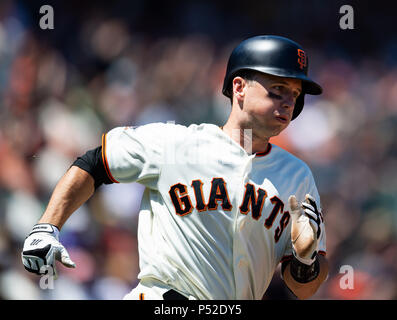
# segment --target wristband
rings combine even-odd
[[[59,239],[59,228],[54,225],[47,223],[37,223],[32,229],[29,235],[29,236],[35,233],[40,232],[44,232],[52,234],[57,239]]]
[[[294,280],[300,283],[307,283],[312,281],[317,278],[318,274],[319,276],[320,266],[317,257],[315,258],[314,262],[310,265],[305,264],[301,262],[294,256],[293,257],[290,266],[290,273]]]

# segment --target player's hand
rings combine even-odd
[[[55,280],[57,277],[55,262],[57,260],[67,267],[71,268],[75,268],[75,263],[71,260],[67,251],[63,245],[59,241],[59,231],[56,226],[44,223],[42,224],[36,224],[33,228],[29,235],[25,240],[22,254],[21,254],[23,265],[27,271],[38,274],[46,274],[51,266]]]
[[[291,235],[292,244],[295,257],[304,264],[311,265],[314,261],[317,253],[319,240],[324,228],[324,222],[322,214],[318,209],[315,200],[311,195],[307,194],[303,203],[300,206],[294,194],[289,197],[289,203],[292,220]]]

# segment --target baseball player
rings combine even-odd
[[[24,242],[22,261],[28,271],[38,273],[48,264],[55,270],[56,259],[68,267],[76,267],[59,239],[59,232],[71,214],[88,199],[101,184],[138,182],[146,187],[141,204],[138,231],[140,282],[124,299],[186,300],[191,299],[262,299],[279,263],[282,263],[282,277],[288,288],[301,300],[313,295],[328,275],[328,266],[325,256],[325,230],[319,195],[310,169],[304,162],[268,141],[282,131],[302,112],[305,94],[321,95],[322,88],[308,77],[308,56],[299,44],[280,36],[257,36],[244,41],[236,47],[229,58],[222,94],[230,98],[232,106],[230,116],[223,127],[210,124],[184,126],[168,123],[154,123],[137,127],[117,127],[102,136],[102,145],[78,158],[56,186],[45,212]]]

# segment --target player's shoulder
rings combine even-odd
[[[183,133],[185,139],[188,136],[195,136],[214,135],[219,134],[220,130],[219,126],[213,125],[215,124],[205,123],[195,124],[195,123],[187,125],[176,124],[172,123],[168,123],[162,128],[172,133],[173,132],[178,134],[182,134]],[[161,128],[161,124],[159,124],[160,126]]]
[[[142,125],[121,126],[113,128],[109,131],[127,131],[131,130],[135,131],[137,130],[154,131],[158,130],[162,131],[166,130],[171,131],[189,131],[193,132],[198,131],[202,132],[203,131],[210,131],[219,130],[219,127],[213,124],[208,123],[194,124],[186,125],[178,124],[174,122],[152,122],[154,123],[140,124]]]
[[[217,134],[221,131],[220,127],[214,124],[208,123],[202,123],[200,124],[192,124],[187,127],[187,130],[193,133],[212,133]]]
[[[137,125],[121,126],[113,128],[107,133],[112,134],[123,134],[130,135],[128,134],[134,135],[139,134],[152,135],[176,132],[186,131],[187,127],[182,125],[176,124],[172,122],[155,122],[151,123]]]
[[[275,144],[272,144],[272,152],[274,156],[284,163],[311,174],[311,170],[307,163],[295,155],[279,146]]]
[[[155,122],[146,124],[133,126],[116,127],[110,130],[107,134],[107,139],[114,142],[116,141],[120,142],[139,141],[153,142],[155,144],[170,145],[177,144],[182,142],[186,143],[192,140],[196,142],[201,139],[212,139],[215,135],[219,134],[220,128],[215,125],[206,123],[185,125],[179,124],[172,122]]]
[[[201,136],[215,134],[219,131],[219,127],[215,125],[207,123],[195,124],[195,123],[187,125],[172,123],[168,122],[166,123],[154,123],[147,125],[147,128],[154,131],[155,130],[168,136],[172,135],[180,138],[184,140],[190,136]]]

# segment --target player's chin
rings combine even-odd
[[[272,136],[276,136],[278,135],[284,130],[288,127],[289,123],[289,121],[286,123],[281,123],[277,121],[273,121],[272,123],[268,125],[268,130],[269,128],[272,133]]]

